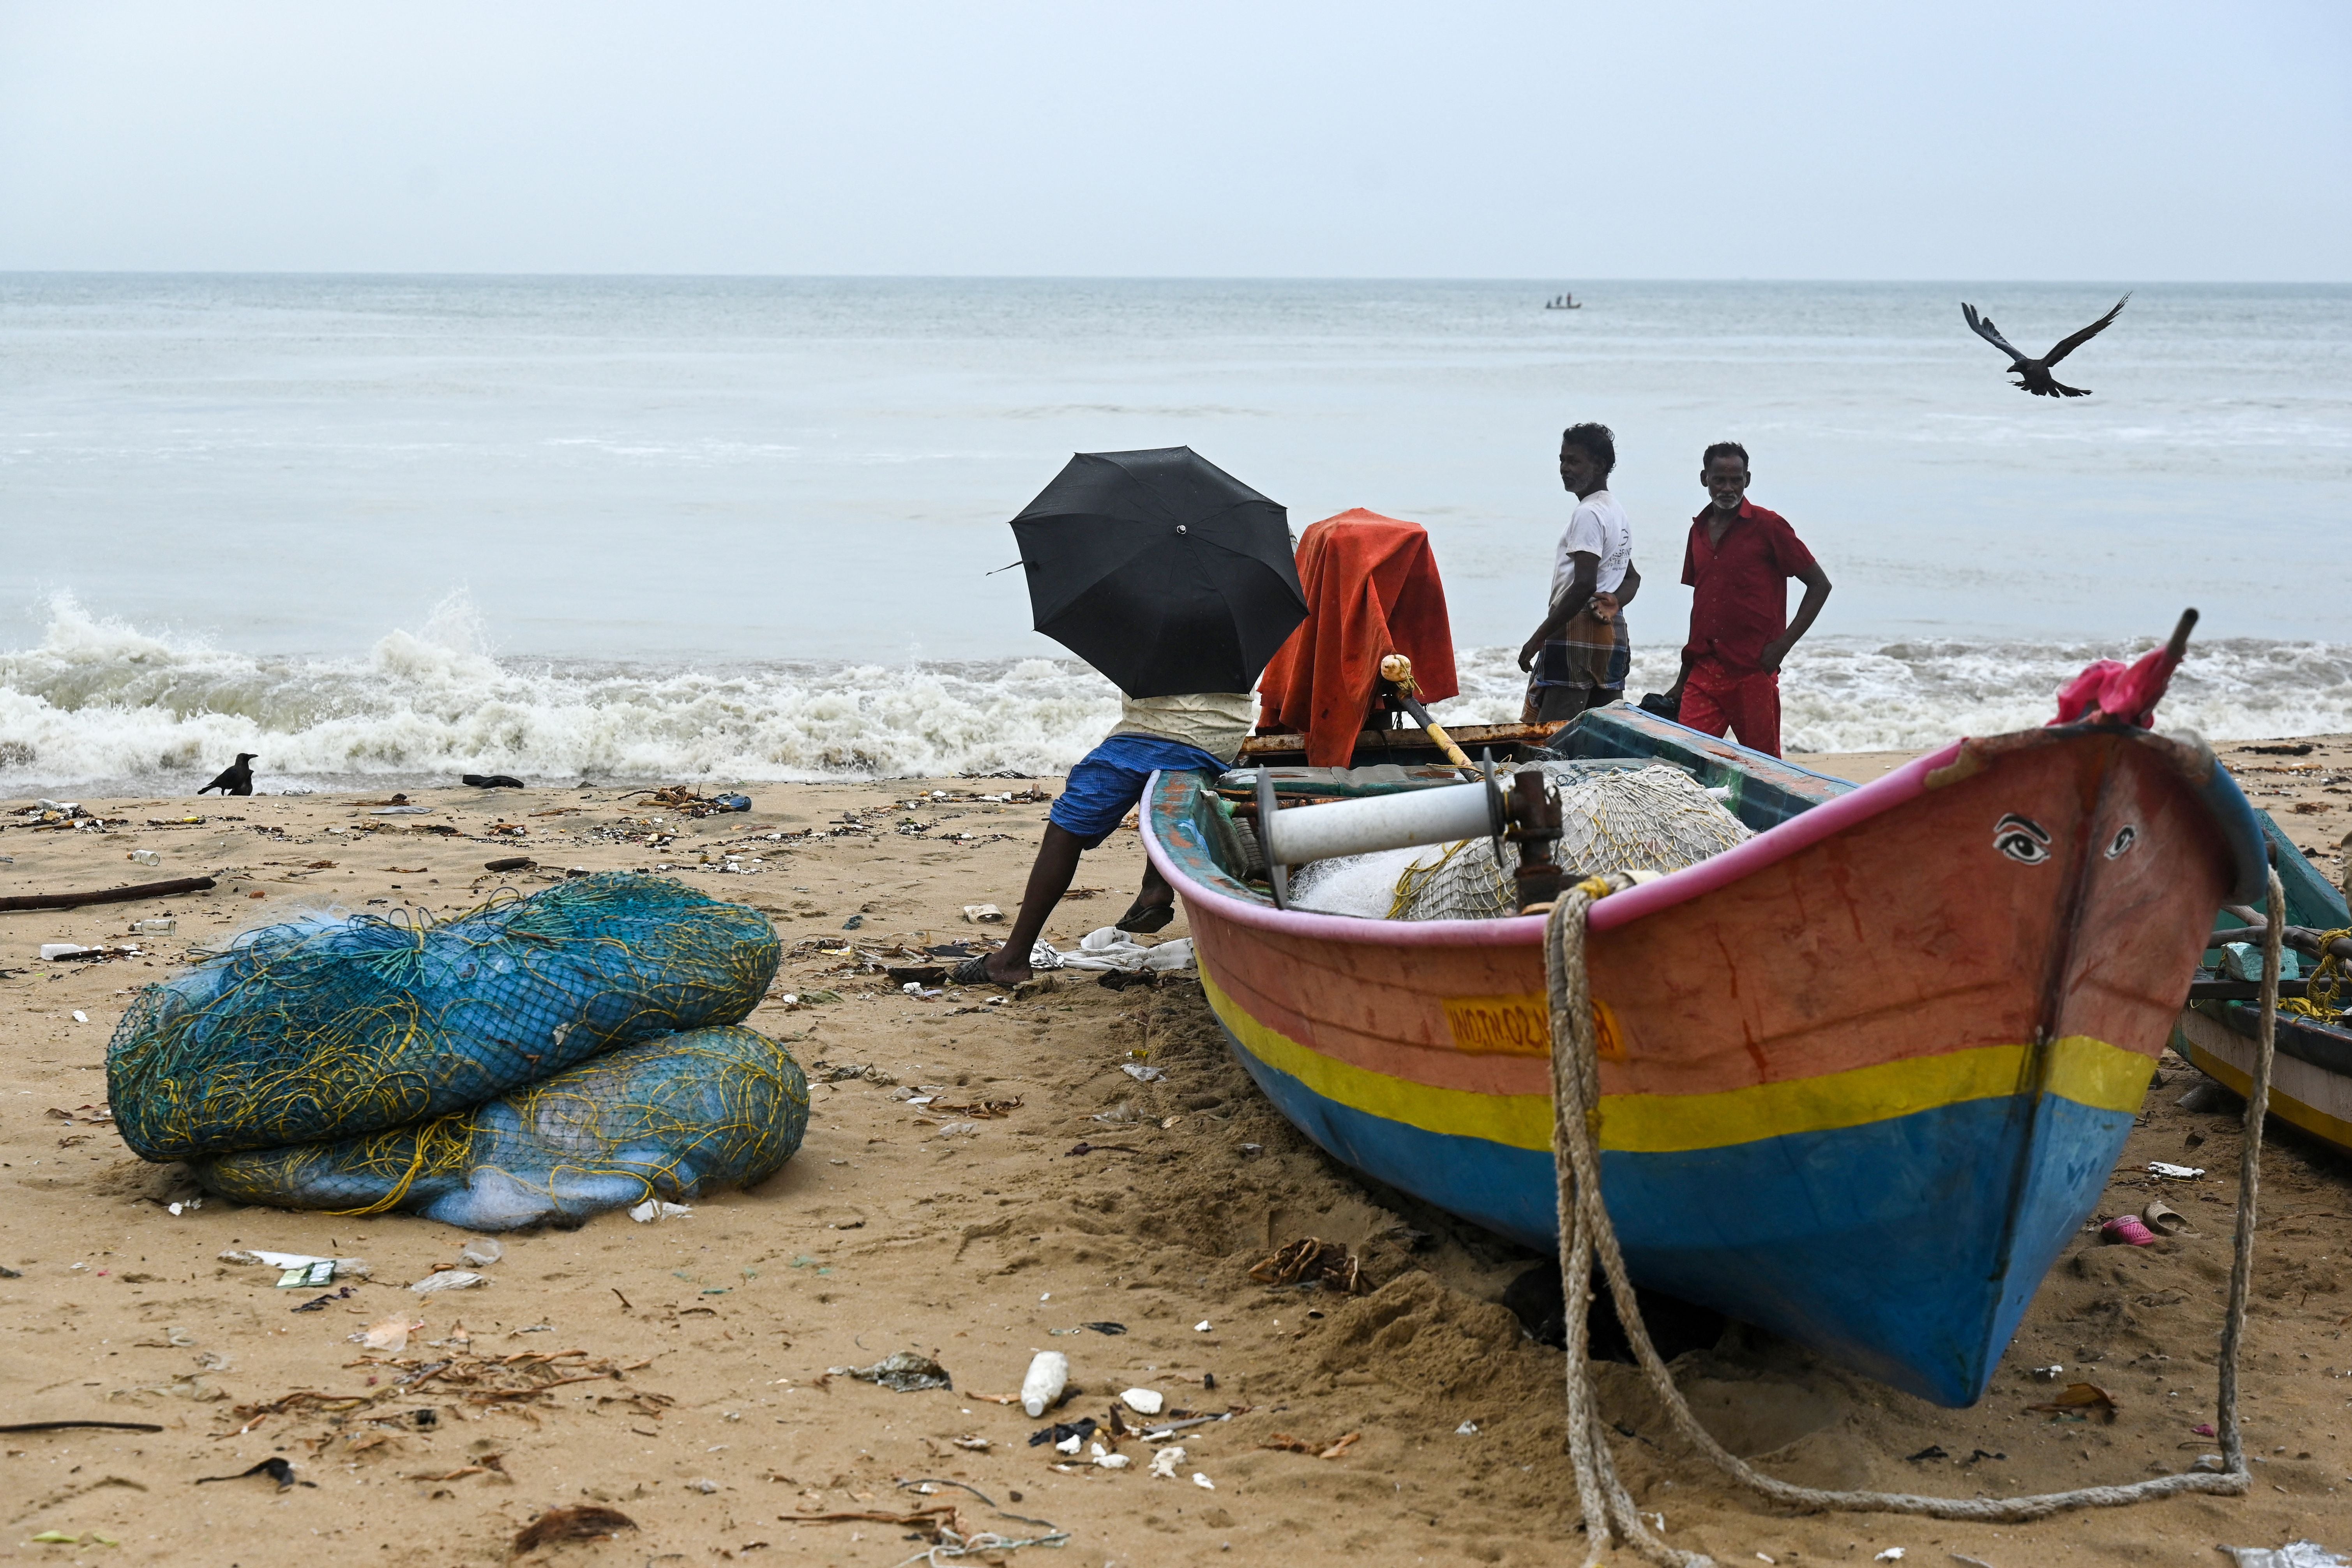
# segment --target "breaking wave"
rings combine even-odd
[[[0,792],[184,793],[243,752],[257,752],[258,788],[272,790],[452,782],[460,772],[506,773],[541,782],[696,779],[731,782],[1061,773],[1116,721],[1118,696],[1102,678],[1073,661],[1033,658],[887,665],[793,660],[673,667],[501,658],[464,596],[446,599],[420,628],[387,632],[362,658],[333,659],[230,652],[101,618],[58,595],[38,647],[0,653]],[[2046,721],[2057,687],[2095,657],[2132,657],[2148,646],[1820,638],[1801,647],[1783,679],[1784,739],[1790,751],[1906,750]],[[2237,639],[2196,644],[2160,719],[2220,740],[2352,731],[2352,644]],[[1465,651],[1462,696],[1440,706],[1439,717],[1462,724],[1516,719],[1522,679],[1506,648]],[[1673,679],[1672,649],[1643,649],[1635,658],[1633,690],[1661,689]]]

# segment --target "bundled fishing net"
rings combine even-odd
[[[1639,769],[1554,776],[1560,795],[1562,830],[1556,858],[1565,870],[1583,874],[1643,869],[1675,871],[1728,849],[1753,835],[1686,773],[1656,764]],[[1486,919],[1515,913],[1517,847],[1506,839],[1499,868],[1488,839],[1474,839],[1419,850],[1395,879],[1388,918],[1407,920]]]
[[[747,1017],[775,974],[781,946],[766,917],[662,879],[610,873],[566,882],[525,899],[498,901],[435,925],[413,926],[366,916],[295,921],[257,930],[136,999],[109,1047],[110,1097],[124,1140],[142,1158],[165,1160],[353,1137],[473,1107],[621,1045]]]
[[[780,1169],[800,1145],[810,1111],[805,1075],[783,1046],[747,1027],[708,1027],[629,1046],[470,1110],[372,1136],[212,1156],[192,1162],[197,1178],[208,1190],[243,1203],[365,1214],[399,1210],[478,1230],[504,1230],[552,1219],[575,1219],[646,1200],[691,1198],[706,1184],[753,1184]]]

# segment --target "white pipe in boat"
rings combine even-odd
[[[1491,836],[1498,830],[1490,812],[1488,786],[1481,782],[1284,809],[1273,813],[1260,827],[1270,862],[1284,865]]]

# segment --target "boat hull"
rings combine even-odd
[[[1724,856],[1595,905],[1587,955],[1602,1045],[1601,1134],[1604,1194],[1637,1279],[1780,1333],[1895,1385],[1951,1405],[1976,1399],[2044,1272],[2097,1201],[2168,1034],[2215,907],[2244,877],[2188,748],[2111,731],[2049,731],[1958,746],[1798,816]],[[1269,909],[1211,866],[1196,783],[1161,779],[1148,817],[1150,850],[1184,896],[1210,1003],[1244,1065],[1286,1115],[1340,1160],[1456,1214],[1536,1247],[1556,1246],[1540,921],[1371,922]]]

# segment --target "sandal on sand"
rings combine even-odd
[[[2126,1215],[2108,1219],[2100,1227],[2105,1240],[2137,1246],[2151,1246],[2158,1237],[2135,1215]]]
[[[988,972],[986,965],[986,954],[975,954],[953,969],[947,977],[949,983],[962,985],[996,985],[1005,989],[1012,989],[1010,985],[997,980]]]
[[[2196,1237],[2200,1235],[2190,1227],[2185,1217],[2160,1201],[2152,1200],[2143,1209],[2140,1217],[2148,1229],[2161,1237]]]
[[[1133,934],[1150,934],[1159,931],[1173,921],[1176,913],[1172,899],[1169,903],[1152,905],[1139,910],[1132,908],[1114,924],[1114,930]]]

